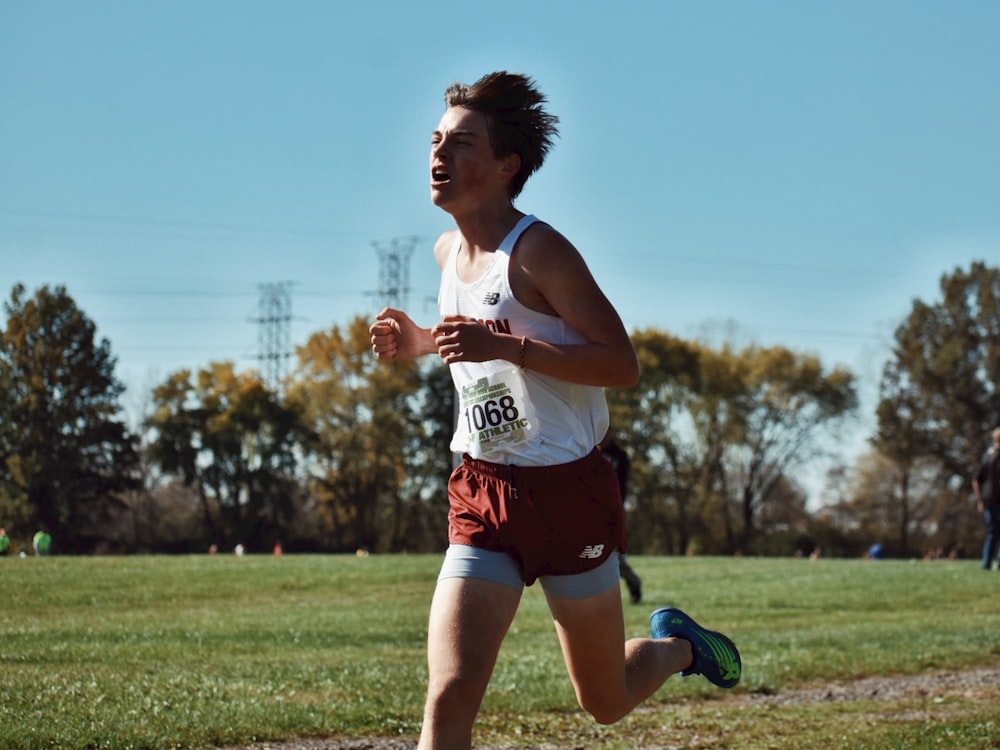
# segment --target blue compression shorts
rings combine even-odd
[[[506,553],[487,550],[467,545],[453,544],[448,548],[438,579],[455,578],[474,578],[488,580],[522,590],[525,585],[520,567],[514,557]],[[620,584],[619,553],[614,550],[600,566],[582,573],[559,575],[544,575],[539,577],[543,590],[548,594],[567,599],[581,599],[600,594]]]

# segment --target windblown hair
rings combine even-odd
[[[524,75],[501,71],[485,75],[473,84],[454,83],[445,91],[445,102],[449,107],[458,106],[483,113],[487,117],[491,143],[495,155],[499,158],[515,153],[521,157],[521,167],[510,183],[511,199],[520,194],[529,176],[540,168],[558,133],[558,118],[544,110],[545,97],[538,89],[533,80]]]

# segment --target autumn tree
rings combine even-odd
[[[914,300],[910,313],[896,331],[892,355],[883,372],[878,409],[878,429],[873,444],[904,472],[918,460],[930,460],[939,468],[938,483],[950,490],[954,502],[969,496],[969,485],[992,429],[1000,424],[1000,270],[975,261],[967,270],[957,269],[940,279],[941,299],[932,303]]]
[[[793,469],[800,467],[823,453],[832,430],[857,408],[857,397],[853,373],[841,368],[825,371],[820,360],[813,355],[799,354],[784,347],[764,347],[750,346],[739,352],[740,391],[732,411],[732,428],[739,437],[731,448],[728,458],[739,486],[742,514],[744,551],[752,549],[762,506],[773,499],[774,491]]]
[[[693,380],[688,402],[692,428],[692,440],[700,457],[696,489],[701,517],[699,549],[711,552],[732,552],[739,547],[739,505],[736,500],[730,463],[732,451],[744,437],[743,409],[746,402],[743,398],[745,362],[726,345],[718,350],[704,344],[691,344],[697,347],[698,359],[697,377]]]
[[[293,516],[298,492],[297,461],[311,446],[312,436],[297,411],[287,405],[254,372],[237,373],[230,362],[214,363],[193,377],[190,370],[178,371],[154,390],[154,409],[148,425],[153,432],[149,447],[150,455],[163,472],[180,477],[186,485],[196,488],[209,537],[226,546],[242,543],[250,550],[268,550],[281,539]]]
[[[849,511],[861,539],[867,540],[868,544],[882,543],[895,555],[905,555],[911,551],[911,545],[921,542],[921,529],[930,518],[935,487],[933,477],[915,460],[902,465],[878,451],[872,450],[859,456],[853,472],[851,490],[845,510]]]
[[[629,455],[631,463],[629,496],[625,498],[629,521],[629,547],[638,551],[666,554],[684,554],[688,549],[693,531],[693,499],[700,458],[691,439],[688,407],[691,391],[698,377],[699,351],[697,346],[656,330],[644,330],[633,333],[632,338],[641,367],[640,383],[634,388],[608,390],[612,430],[617,441]]]
[[[886,365],[880,385],[880,400],[877,408],[878,426],[871,445],[890,461],[907,495],[914,467],[921,467],[924,474],[932,472],[936,536],[955,548],[968,549],[976,532],[969,529],[972,521],[969,484],[992,428],[1000,423],[1000,395],[997,384],[1000,377],[1000,272],[977,261],[966,271],[958,269],[940,279],[941,299],[931,304],[916,299],[909,315],[896,331],[892,357]]]
[[[853,376],[843,369],[825,371],[818,359],[781,348],[748,347],[740,351],[684,341],[655,330],[635,332],[633,339],[643,371],[638,388],[610,393],[613,421],[621,443],[633,451],[636,490],[632,511],[634,540],[643,550],[684,554],[694,549],[717,553],[751,549],[762,520],[781,530],[805,517],[805,496],[790,474],[821,453],[827,434],[857,406]]]
[[[5,304],[7,319],[0,350],[0,514],[26,538],[39,528],[51,533],[59,550],[70,552],[88,551],[102,538],[104,524],[118,505],[117,495],[135,485],[136,445],[124,424],[119,401],[125,387],[114,377],[115,360],[107,339],[96,340],[94,323],[79,309],[63,287],[41,287],[32,298],[27,296],[23,285],[18,284]]]
[[[372,354],[367,321],[359,317],[343,328],[339,326],[314,334],[298,352],[299,364],[293,376],[288,398],[299,407],[318,438],[320,447],[310,464],[311,492],[321,503],[334,545],[344,549],[368,548],[374,551],[443,548],[447,541],[443,530],[447,514],[444,485],[452,459],[447,449],[452,417],[451,385],[444,366],[430,362],[381,362]]]

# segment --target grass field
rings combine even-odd
[[[201,748],[295,737],[416,738],[426,673],[424,646],[426,615],[439,561],[438,556],[217,556],[0,559],[0,746],[3,750]],[[597,727],[577,709],[539,587],[528,589],[485,700],[475,739],[480,745],[618,750],[642,748],[865,748],[960,749],[1000,748],[1000,687],[843,702],[760,702],[753,698],[784,694],[800,686],[869,676],[932,673],[1000,665],[1000,574],[984,573],[975,562],[933,562],[636,557],[630,559],[644,581],[646,605],[625,607],[629,634],[645,635],[651,609],[670,602],[733,636],[744,655],[744,682],[724,694],[700,678],[673,679],[642,708],[614,727]]]

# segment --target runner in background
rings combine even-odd
[[[627,495],[627,483],[631,465],[631,461],[627,453],[611,435],[610,431],[600,446],[602,454],[615,471],[623,503]],[[640,603],[642,598],[642,585],[641,580],[627,560],[624,548],[619,554],[620,576],[626,583],[630,596],[630,601],[634,604]]]

